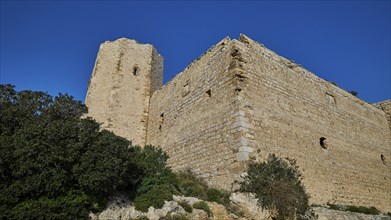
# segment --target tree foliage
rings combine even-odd
[[[301,181],[302,178],[295,161],[288,158],[285,160],[278,158],[273,154],[271,154],[266,162],[256,163],[251,163],[248,168],[247,173],[240,185],[240,191],[253,193],[258,200],[258,204],[264,209],[270,210],[274,219],[303,219],[305,215],[308,215],[309,207],[308,201],[309,197]]]
[[[168,168],[166,164],[168,157],[166,153],[159,148],[147,144],[144,148],[135,147],[135,160],[139,170],[142,172],[139,177],[136,187],[136,194],[134,200],[134,202],[136,209],[146,212],[151,205],[156,208],[160,208],[164,205],[164,201],[168,201],[172,200],[174,194],[178,193],[178,183],[176,175]]]
[[[358,93],[358,92],[351,90],[353,91],[349,91],[350,95],[351,93],[352,95],[357,97]]]
[[[24,91],[18,92],[10,85],[0,85],[0,212],[0,219],[28,219],[43,218],[48,219],[87,218],[88,214],[87,210],[101,207],[109,194],[115,190],[133,188],[138,179],[137,175],[142,173],[141,168],[135,164],[134,156],[136,152],[135,148],[130,148],[130,142],[106,130],[100,131],[99,124],[89,118],[83,118],[82,115],[87,112],[87,108],[79,101],[75,101],[72,96],[60,94],[54,98],[43,92]]]

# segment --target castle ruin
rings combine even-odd
[[[296,160],[304,177],[303,181],[311,198],[311,203],[320,204],[330,203],[363,206],[374,206],[383,211],[391,211],[391,99],[374,105],[365,102],[294,63],[276,54],[262,45],[241,34],[239,41],[225,38],[211,48],[166,84],[162,86],[163,72],[163,58],[152,45],[138,43],[133,40],[122,38],[115,41],[101,44],[89,85],[85,103],[89,108],[88,115],[116,134],[131,140],[133,144],[141,145],[150,144],[162,147],[170,157],[169,164],[174,170],[191,169],[210,184],[221,188],[230,189],[234,180],[239,179],[249,161],[264,161],[271,152],[280,157],[289,157]]]

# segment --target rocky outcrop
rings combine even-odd
[[[318,220],[391,220],[391,216],[381,215],[369,215],[360,213],[356,213],[347,211],[342,211],[329,209],[324,207],[316,207],[314,208],[313,208],[315,212],[318,216]]]
[[[231,202],[228,208],[220,204],[213,202],[207,202],[211,212],[210,217],[204,210],[196,209],[189,213],[179,204],[185,202],[191,206],[195,203],[201,201],[200,199],[192,197],[178,196],[173,196],[173,201],[166,201],[163,207],[159,209],[157,209],[150,207],[146,213],[136,210],[130,201],[120,194],[112,197],[105,210],[96,214],[90,214],[90,218],[93,220],[130,220],[139,218],[143,216],[147,217],[150,220],[162,220],[166,219],[170,216],[180,215],[190,220],[269,220],[270,213],[266,210],[262,210],[257,204],[257,200],[254,196],[240,193],[232,193],[230,199]],[[391,216],[381,215],[370,215],[345,211],[341,211],[329,209],[326,207],[314,207],[313,209],[319,220],[391,220]]]

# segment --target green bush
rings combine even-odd
[[[180,193],[185,196],[196,197],[202,200],[213,202],[216,202],[220,204],[225,204],[229,202],[229,198],[230,194],[225,191],[213,188],[209,188],[205,182],[195,176],[195,174],[190,170],[186,170],[178,173],[178,181],[179,189]]]
[[[205,182],[197,178],[191,170],[187,170],[179,173],[178,174],[178,181],[180,192],[185,196],[196,197],[202,200],[207,200],[207,190],[208,188]]]
[[[216,189],[217,188],[208,188],[207,191],[207,201],[214,202],[221,204],[225,206],[229,204],[230,202],[230,198],[229,200],[230,194],[228,191]]]
[[[149,218],[145,216],[141,216],[137,218],[135,219],[137,220],[149,220]]]
[[[346,212],[347,211],[366,214],[376,215],[380,214],[380,212],[377,208],[373,207],[353,206],[347,206]]]
[[[14,86],[0,84],[0,153],[0,215],[0,219],[30,219],[39,216],[46,219],[81,218],[88,218],[88,210],[103,208],[105,200],[113,191],[131,188],[136,183],[134,174],[139,170],[132,161],[133,150],[129,148],[130,144],[126,139],[119,137],[108,131],[100,131],[99,124],[89,118],[81,118],[83,114],[87,113],[87,107],[79,101],[74,100],[72,96],[61,94],[54,98],[43,92],[24,91],[18,92],[14,90]]]
[[[11,218],[18,219],[62,219],[81,218],[85,218],[86,215],[87,217],[89,212],[85,207],[88,202],[88,196],[80,192],[71,191],[65,196],[61,196],[54,198],[41,197],[41,198],[34,200],[27,200],[17,204],[15,207],[13,207],[10,214]]]
[[[193,208],[203,210],[208,214],[209,217],[211,214],[211,213],[210,209],[208,205],[205,201],[199,201],[193,204]]]
[[[354,206],[348,205],[330,204],[329,204],[328,202],[327,206],[328,205],[330,209],[342,211],[347,211],[366,214],[376,215],[380,214],[380,212],[377,208],[373,207]]]
[[[176,177],[171,171],[167,169],[166,171],[161,173],[157,175],[148,176],[143,178],[141,183],[137,189],[137,193],[134,200],[135,208],[141,211],[146,212],[151,205],[155,208],[160,208],[164,205],[164,201],[171,201],[173,194],[177,191],[175,181],[176,183]]]
[[[305,191],[304,187],[301,182],[301,175],[295,162],[295,161],[288,158],[285,160],[278,158],[274,155],[269,155],[267,162],[249,164],[247,174],[248,174],[240,184],[240,191],[253,193],[258,199],[258,203],[262,208],[270,210],[274,218],[279,219],[303,219],[310,209],[308,202],[309,197]]]
[[[151,206],[155,208],[160,208],[164,205],[164,201],[168,201],[172,200],[172,193],[169,186],[167,185],[153,185],[148,192],[137,195],[134,201],[135,208],[140,211],[147,212],[149,207]]]
[[[185,215],[178,213],[174,213],[176,214],[167,215],[165,218],[165,220],[189,220]]]
[[[186,202],[184,201],[178,202],[179,205],[183,208],[184,208],[185,211],[189,213],[192,213],[193,209],[191,205],[190,205]]]
[[[87,111],[87,107],[79,101],[75,101],[72,96],[61,94],[54,98],[46,93],[29,91],[15,92],[13,85],[0,85],[0,152],[0,186],[0,219],[29,219],[34,218],[57,219],[73,219],[88,218],[89,211],[99,211],[106,206],[108,196],[117,191],[125,191],[141,210],[146,210],[151,205],[159,208],[164,204],[164,200],[172,200],[172,194],[179,192],[176,177],[166,165],[168,156],[159,148],[148,145],[143,148],[138,146],[132,147],[130,142],[105,130],[101,130],[98,123],[91,119],[82,117]]]
[[[207,196],[207,201],[216,202],[220,204],[222,204],[223,193],[219,190],[214,188],[208,188],[206,192]]]

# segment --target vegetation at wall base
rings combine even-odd
[[[185,215],[178,213],[174,213],[176,214],[167,215],[165,218],[165,220],[189,220]]]
[[[193,209],[191,205],[184,201],[180,202],[177,203],[187,212],[190,213],[192,213]]]
[[[211,212],[208,204],[204,201],[199,201],[193,204],[193,208],[203,210],[209,215],[207,216],[211,216]]]
[[[294,160],[287,158],[285,160],[278,158],[273,154],[268,157],[267,162],[255,162],[248,165],[247,175],[240,184],[240,191],[243,192],[253,193],[258,200],[258,203],[262,208],[270,211],[274,219],[304,219],[310,209],[308,202],[309,197],[305,190],[301,180],[301,174]]]
[[[147,217],[145,216],[141,216],[137,218],[135,219],[137,220],[151,220]]]
[[[178,193],[178,183],[177,176],[167,167],[166,162],[168,157],[164,151],[159,148],[149,145],[148,145],[143,148],[136,147],[136,155],[135,153],[136,163],[143,172],[141,175],[142,178],[136,183],[136,194],[134,200],[135,208],[141,211],[146,212],[151,205],[155,208],[160,208],[164,205],[164,201],[171,201],[173,195]]]
[[[18,92],[14,90],[14,86],[0,84],[0,153],[0,209],[0,219],[87,219],[90,211],[97,212],[104,208],[110,195],[117,191],[123,191],[135,197],[136,204],[145,207],[150,205],[159,206],[166,200],[172,199],[172,194],[177,192],[176,177],[166,165],[167,156],[160,148],[149,146],[142,148],[138,146],[133,147],[130,142],[106,130],[101,130],[99,124],[90,118],[81,117],[87,112],[87,107],[79,101],[74,100],[72,96],[61,94],[53,98],[45,92],[24,91]],[[151,199],[153,192],[161,197]]]
[[[330,209],[342,211],[348,211],[358,213],[368,214],[373,215],[379,215],[380,213],[380,212],[377,208],[373,207],[356,206],[348,205],[330,204],[329,203],[327,204]]]
[[[229,199],[230,193],[226,191],[210,187],[201,179],[196,176],[190,169],[182,171],[177,174],[178,178],[179,191],[182,195],[191,197],[195,197],[199,199],[211,202],[214,202],[225,205],[225,204],[229,203]]]

